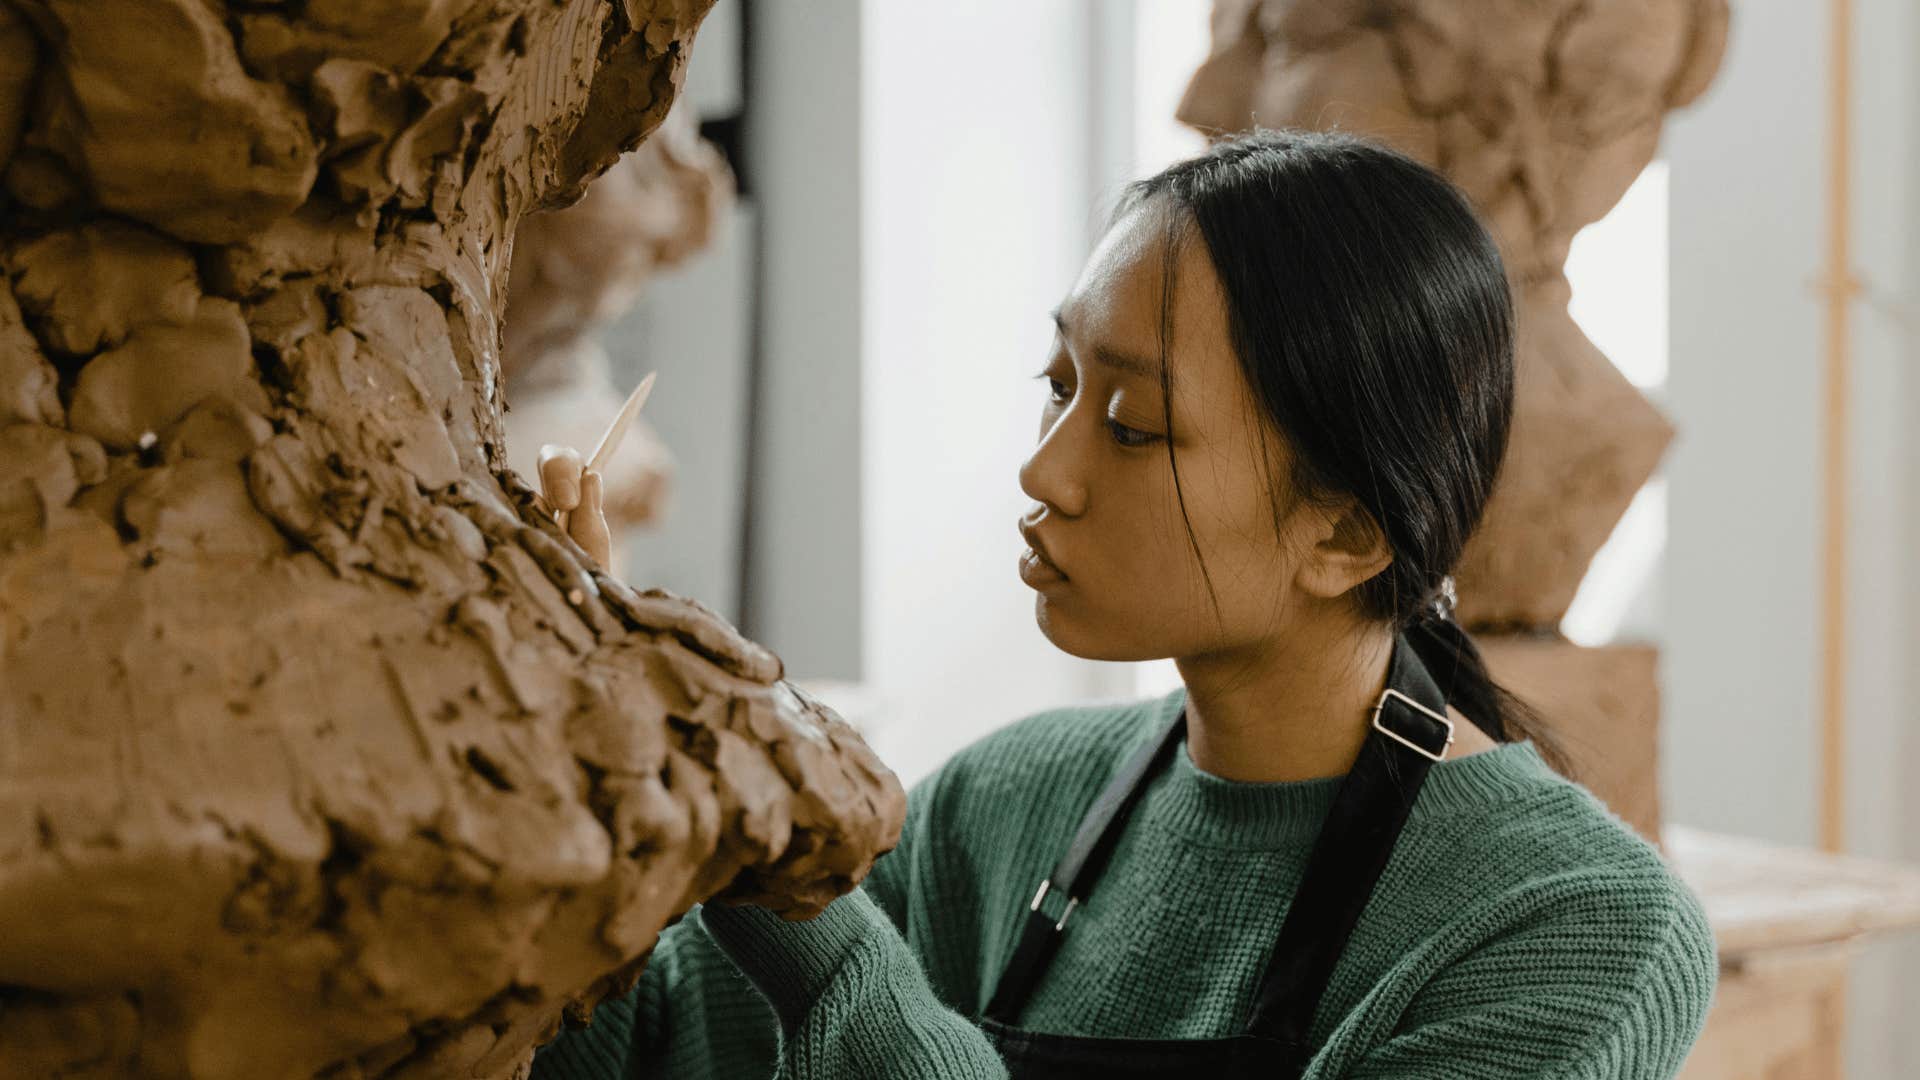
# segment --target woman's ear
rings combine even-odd
[[[1305,531],[1303,549],[1295,580],[1309,594],[1322,599],[1334,599],[1375,576],[1392,563],[1392,552],[1383,531],[1372,517],[1350,497],[1337,503],[1306,508],[1301,523]]]

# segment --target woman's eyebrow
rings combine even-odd
[[[1161,366],[1159,361],[1142,357],[1118,350],[1103,344],[1095,344],[1092,350],[1092,359],[1104,366],[1128,375],[1158,379]],[[1055,307],[1050,314],[1063,340],[1071,336],[1061,307]],[[1169,386],[1172,380],[1169,373]]]

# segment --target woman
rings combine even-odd
[[[1438,174],[1386,149],[1338,135],[1268,132],[1236,139],[1134,186],[1056,317],[1039,444],[1019,475],[1029,497],[1021,571],[1048,639],[1074,655],[1110,661],[1174,657],[1185,686],[1158,701],[1061,709],[1025,719],[969,747],[912,792],[904,837],[860,889],[811,922],[789,924],[758,909],[708,906],[665,933],[638,989],[541,1053],[537,1076],[892,1076],[1667,1077],[1677,1070],[1703,1020],[1716,979],[1714,944],[1698,904],[1649,847],[1582,789],[1549,770],[1519,708],[1492,685],[1468,637],[1449,619],[1448,574],[1483,508],[1503,454],[1512,406],[1513,332],[1509,292],[1497,250],[1464,201]]]

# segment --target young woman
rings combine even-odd
[[[1674,1074],[1701,1026],[1716,981],[1715,946],[1698,904],[1657,855],[1583,789],[1549,769],[1521,711],[1492,685],[1468,637],[1449,619],[1449,574],[1491,491],[1507,438],[1514,372],[1511,300],[1497,250],[1460,195],[1434,172],[1384,148],[1338,135],[1266,132],[1230,141],[1134,186],[1056,317],[1038,445],[1019,476],[1032,505],[1019,526],[1030,547],[1019,564],[1045,635],[1069,654],[1107,660],[1176,659],[1184,687],[1156,701],[1062,709],[1027,718],[969,747],[912,792],[904,837],[859,889],[810,922],[789,924],[758,909],[707,906],[665,933],[638,988],[543,1050],[539,1077],[1127,1077],[1657,1078]]]

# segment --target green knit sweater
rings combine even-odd
[[[705,908],[666,931],[639,986],[542,1050],[534,1070],[540,1080],[610,1080],[623,1077],[1001,1077],[1005,1068],[974,1024],[1009,954],[1031,898],[1091,802],[1126,756],[1184,704],[1182,690],[1157,700],[1044,712],[982,739],[914,789],[900,848],[879,860],[866,885],[811,922],[787,923],[758,909]],[[1675,1073],[1703,1023],[1716,980],[1715,945],[1699,904],[1648,846],[1582,788],[1553,774],[1528,742],[1436,764],[1317,1011],[1308,1078],[1665,1078]],[[1051,967],[1029,1001],[1022,1026],[1045,1032],[1154,1038],[1206,1038],[1238,1033],[1338,778],[1262,784],[1228,782],[1196,769],[1183,745],[1139,803],[1093,895],[1074,915]]]

